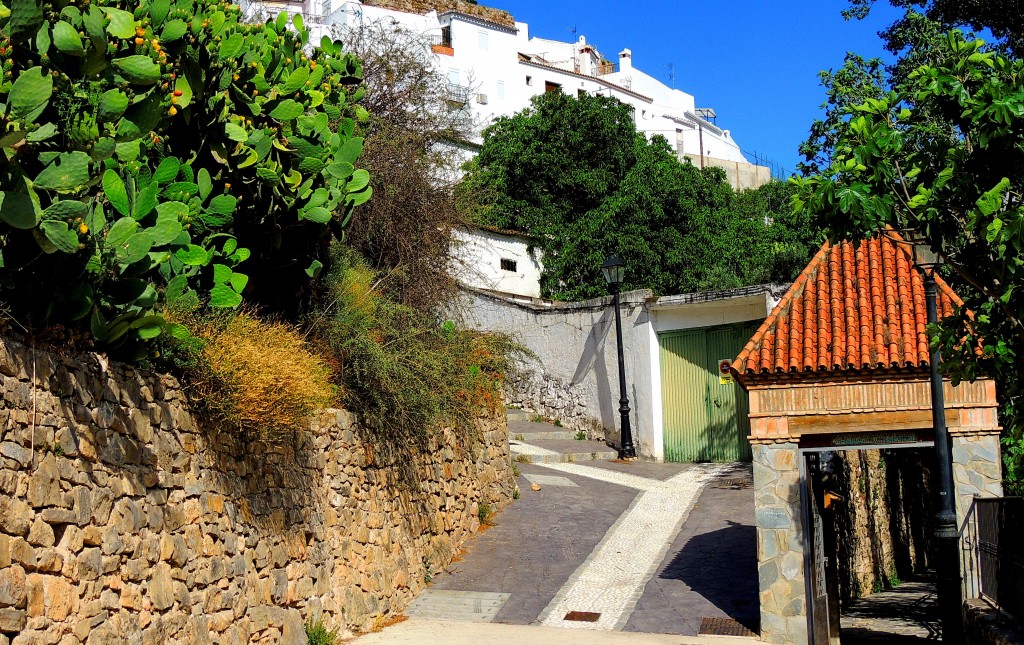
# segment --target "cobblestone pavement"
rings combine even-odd
[[[756,634],[759,627],[758,585],[752,473],[747,466],[706,486],[668,551],[655,576],[648,582],[644,593],[625,626],[626,631],[644,632],[659,631],[667,624],[682,634],[697,634],[703,617],[729,617]]]
[[[610,630],[696,635],[703,616],[726,616],[756,629],[757,591],[752,489],[706,487],[749,477],[749,466],[704,464],[696,465],[606,462],[520,465],[522,498],[496,518],[496,525],[471,539],[463,558],[435,577],[430,589],[410,608],[409,615],[416,620],[418,607],[438,608],[435,591],[477,593],[451,597],[461,611],[472,610],[480,592],[491,592],[487,598],[504,598],[502,606],[476,602],[477,614],[465,620]],[[590,613],[591,622],[563,620],[570,611]],[[541,484],[541,491],[530,490],[531,479]],[[719,568],[714,572],[704,569],[702,562]],[[689,570],[681,563],[694,563]]]
[[[843,645],[891,644],[896,645],[911,645],[942,640],[938,617],[934,582],[929,580],[911,580],[889,590],[872,594],[851,604],[841,615],[841,637]]]

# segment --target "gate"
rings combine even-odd
[[[746,394],[732,378],[719,372],[720,362],[733,359],[761,323],[755,322],[663,333],[659,335],[665,460],[674,462],[751,460],[751,449],[748,441],[749,423]]]

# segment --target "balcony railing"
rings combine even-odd
[[[1020,546],[1021,537],[1024,532],[1024,498],[1014,497],[997,498],[976,498],[964,523],[961,535],[963,548],[964,581],[967,598],[980,597],[996,605],[1019,623],[1024,625],[1024,553]]]
[[[449,83],[446,99],[452,102],[462,105],[468,103],[470,96],[470,88],[468,87],[453,83]]]

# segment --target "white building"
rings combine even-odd
[[[462,283],[472,288],[530,298],[540,298],[540,280],[543,269],[540,249],[535,247],[531,239],[525,234],[483,226],[478,227],[454,229],[453,234],[456,250],[452,257],[453,266],[452,275]]]
[[[324,33],[389,19],[416,33],[430,35],[438,70],[446,74],[457,95],[471,104],[476,121],[482,128],[499,116],[511,115],[528,107],[532,97],[547,91],[560,91],[571,94],[600,94],[614,97],[633,107],[637,128],[647,136],[662,135],[673,145],[680,160],[689,159],[696,165],[723,167],[735,189],[752,188],[770,182],[770,168],[749,164],[729,131],[716,125],[714,109],[697,107],[694,95],[670,87],[633,66],[632,53],[627,49],[619,53],[615,61],[608,59],[582,36],[573,43],[530,37],[528,23],[517,21],[507,12],[458,0],[303,0],[292,2],[269,1],[243,4],[249,12],[261,11],[273,15],[283,10],[304,15],[307,24],[311,26],[315,43]],[[474,143],[480,143],[479,131]]]

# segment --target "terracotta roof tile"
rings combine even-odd
[[[742,374],[914,367],[927,365],[929,358],[923,278],[913,266],[909,245],[895,242],[899,235],[891,232],[886,236],[863,241],[823,245],[733,363],[733,370]],[[949,316],[963,302],[940,277],[939,284],[939,317]]]

